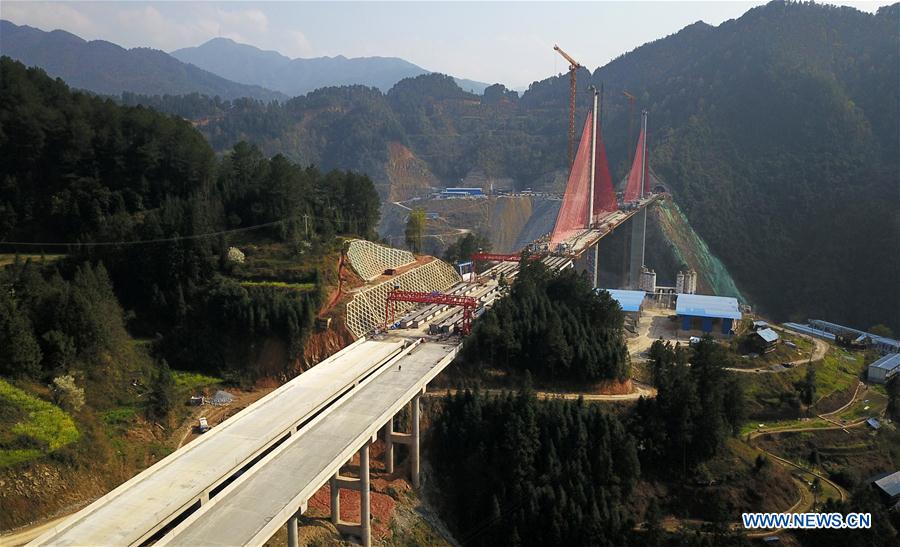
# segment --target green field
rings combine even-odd
[[[191,391],[201,387],[222,383],[223,379],[193,372],[181,371],[172,371],[173,376],[175,383],[177,389],[182,392]]]
[[[764,411],[770,412],[769,420],[796,418],[796,414],[790,414],[784,405],[784,398],[797,394],[795,384],[803,380],[808,366],[813,366],[816,370],[816,403],[813,407],[812,412],[824,412],[834,408],[822,408],[816,406],[829,396],[842,397],[841,393],[850,391],[856,385],[865,366],[865,354],[857,352],[850,352],[837,348],[831,348],[826,354],[823,360],[812,365],[804,364],[780,373],[758,374],[744,374],[741,378],[750,407],[752,416]],[[829,406],[836,404],[833,400]]]
[[[49,454],[79,439],[79,432],[72,418],[57,406],[32,396],[25,392],[0,379],[0,444],[0,468],[4,468]]]

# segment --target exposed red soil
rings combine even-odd
[[[632,393],[635,390],[631,379],[629,378],[624,381],[610,380],[606,380],[596,385],[595,393],[607,395],[623,395]]]
[[[410,491],[411,487],[406,479],[406,461],[395,461],[395,473],[389,476],[384,473],[383,457],[384,443],[380,440],[370,445],[370,479],[372,490],[370,494],[370,510],[372,519],[372,532],[374,540],[388,539],[392,537],[391,526],[397,497],[400,493]],[[326,483],[309,501],[306,516],[327,519],[331,516],[330,486]],[[360,514],[360,494],[354,490],[342,489],[340,495],[341,520],[348,522],[359,522]],[[344,467],[342,475],[358,477],[359,459],[356,454],[351,461]]]

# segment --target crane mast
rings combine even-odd
[[[577,70],[583,66],[557,45],[552,48],[559,53],[569,64],[570,88],[569,121],[568,134],[568,156],[569,166],[571,167],[574,161],[574,155],[575,149],[574,145],[575,137],[575,106],[577,86],[576,77]]]

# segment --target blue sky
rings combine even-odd
[[[566,62],[551,49],[556,42],[591,70],[644,43],[672,34],[685,26],[701,20],[713,25],[738,17],[760,2],[725,1],[713,2],[524,2],[179,2],[27,2],[3,1],[0,5],[1,18],[47,30],[61,28],[87,39],[104,39],[126,47],[149,46],[167,51],[200,44],[219,35],[293,57],[336,56],[397,56],[431,70],[491,83],[500,82],[514,88],[524,88],[531,82],[566,70]],[[892,2],[839,2],[871,12]]]

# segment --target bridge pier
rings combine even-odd
[[[369,448],[371,439],[359,451],[359,478],[341,476],[339,471],[330,479],[331,501],[331,521],[342,535],[351,535],[359,537],[363,547],[371,547],[371,541],[370,479],[369,464]],[[358,490],[360,494],[360,520],[358,524],[346,522],[340,519],[340,488]]]
[[[412,483],[414,488],[419,488],[420,484],[420,401],[421,393],[415,396],[412,400],[412,444],[410,457],[411,467],[410,471]]]
[[[394,468],[393,455],[393,444],[403,444],[409,446],[410,479],[414,488],[420,487],[420,399],[425,390],[423,387],[422,392],[414,396],[410,403],[411,405],[411,432],[407,433],[397,432],[393,431],[393,424],[389,422],[387,427],[391,427],[390,440],[390,444],[385,446],[390,446],[390,452],[386,449],[385,455],[386,459],[386,468],[392,472]]]
[[[393,417],[391,417],[384,428],[384,435],[385,445],[384,460],[385,470],[387,474],[394,474],[394,457],[393,436],[394,432],[393,427]]]
[[[287,539],[288,547],[298,547],[298,517],[296,514],[289,518],[287,525],[288,541]]]
[[[645,258],[646,229],[647,219],[647,208],[645,207],[632,216],[630,252],[630,259],[628,283],[628,288],[635,290],[640,289],[640,278]]]

